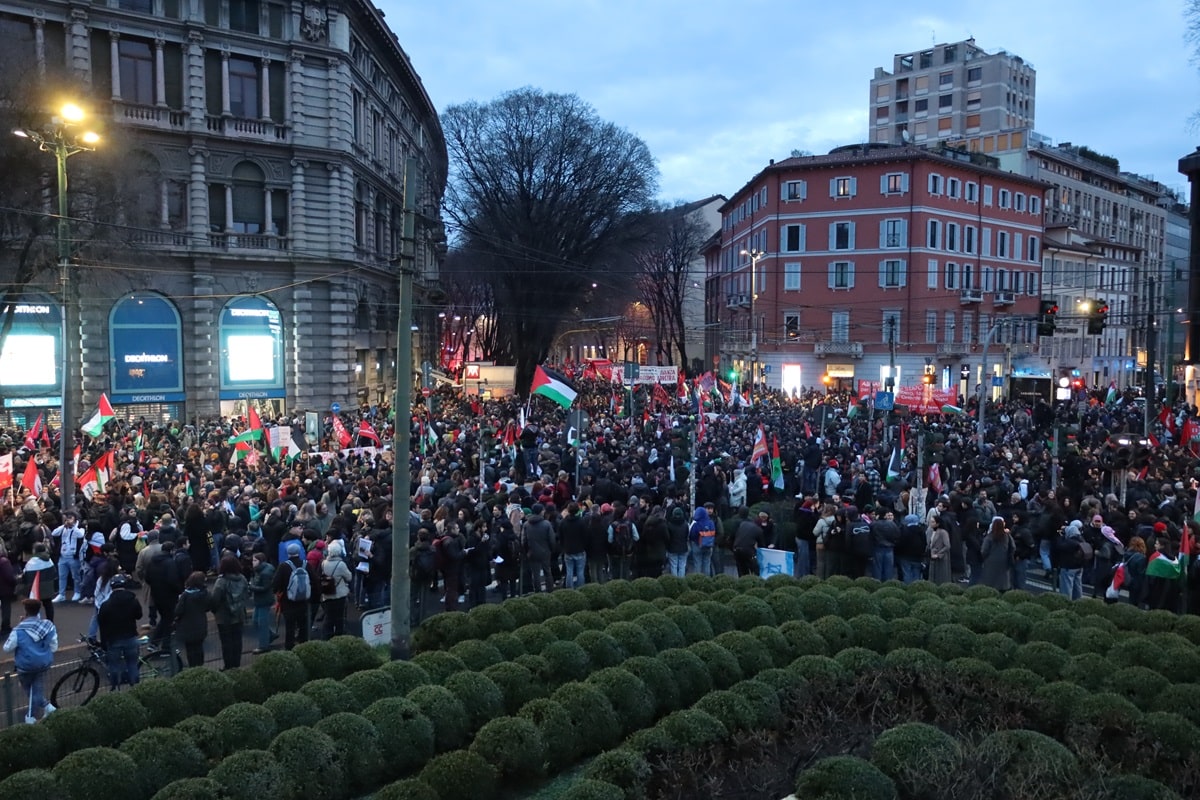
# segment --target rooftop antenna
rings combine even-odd
[[[932,29],[931,30],[931,45],[936,45],[936,31]]]

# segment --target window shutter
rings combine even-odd
[[[849,222],[849,247],[850,251],[855,249],[855,230],[856,226],[854,222]]]
[[[906,260],[899,260],[899,284],[902,289],[907,286],[907,264]]]
[[[937,259],[930,259],[928,263],[928,267],[927,288],[932,289],[938,289],[939,263]]]
[[[829,195],[832,199],[836,197],[837,187],[836,183],[836,178],[831,178],[829,181]]]
[[[930,174],[928,177],[928,185],[927,189],[930,194],[934,193],[935,174]]]
[[[806,225],[802,224],[798,224],[799,232],[799,248],[801,252],[806,251]]]
[[[803,180],[800,183],[800,199],[804,201],[807,197],[807,181]]]
[[[886,220],[881,220],[879,224],[879,247],[882,249],[887,247],[886,233],[888,221]]]
[[[901,186],[902,192],[907,193],[909,190],[909,175],[905,173],[901,175]]]
[[[888,190],[888,175],[881,175],[880,182],[880,193],[886,195]]]
[[[850,177],[850,196],[856,196],[857,192],[857,177]]]
[[[828,266],[828,288],[833,290],[836,286],[836,262],[831,262]]]
[[[887,265],[888,261],[885,259],[880,261],[879,260],[878,277],[879,288],[887,288]]]
[[[837,242],[836,237],[836,223],[829,223],[829,230],[828,251],[835,251]]]
[[[1014,236],[1013,247],[1010,256],[1013,260],[1021,260],[1024,252],[1023,247],[1023,235],[1020,233],[1015,233]]]
[[[783,181],[780,186],[780,201],[785,202],[789,200],[789,182]]]
[[[847,271],[847,278],[848,288],[853,289],[855,285],[854,276],[855,268],[854,262],[848,262]]]

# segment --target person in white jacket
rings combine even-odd
[[[58,568],[59,584],[59,593],[52,601],[58,603],[65,602],[69,578],[74,591],[72,602],[78,602],[83,598],[80,592],[81,574],[81,553],[86,547],[86,534],[84,529],[79,526],[76,512],[69,510],[63,513],[63,524],[53,530],[50,536],[58,542],[59,550]]]
[[[736,509],[745,505],[747,493],[747,480],[744,469],[740,467],[734,470],[734,475],[733,479],[728,486],[728,491],[730,507]]]

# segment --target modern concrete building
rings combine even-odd
[[[707,324],[720,327],[723,364],[748,379],[786,390],[821,387],[823,375],[848,387],[857,379],[883,384],[892,376],[897,386],[919,384],[928,366],[940,388],[973,393],[982,377],[1009,375],[1014,361],[1036,351],[1035,318],[1041,291],[1044,183],[997,169],[995,159],[953,151],[871,144],[836,149],[828,155],[790,158],[767,166],[721,206],[722,229],[707,248]],[[984,365],[982,353],[990,335],[994,344]]]
[[[1035,117],[1036,70],[1019,56],[1000,50],[991,54],[977,46],[973,38],[960,42],[939,44],[923,50],[895,55],[891,71],[878,67],[870,84],[870,138],[872,142],[897,144],[945,140],[963,136],[1033,126]]]
[[[118,232],[105,238],[106,256],[75,275],[81,313],[73,385],[81,388],[84,417],[105,391],[121,414],[177,418],[240,412],[250,398],[264,411],[318,410],[389,398],[395,377],[395,349],[406,164],[416,197],[414,260],[417,303],[436,286],[445,237],[439,218],[447,170],[446,148],[435,107],[382,12],[366,0],[111,0],[92,2],[0,0],[0,27],[11,64],[28,64],[31,81],[67,79],[83,87],[93,116],[108,122],[102,146],[127,154],[117,169],[134,171],[145,182],[140,205],[109,221],[103,205],[72,201],[71,214]],[[4,385],[5,407],[10,410],[53,400],[54,386],[26,387]],[[43,159],[47,184],[53,186],[54,160],[14,137],[4,137],[0,148],[27,148],[29,160]],[[27,294],[42,296],[55,271],[26,286]],[[83,170],[101,152],[72,157],[71,170]],[[55,299],[27,304],[60,311]]]

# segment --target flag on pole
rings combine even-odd
[[[26,465],[21,482],[23,487],[34,497],[40,497],[42,492],[42,483],[39,470],[37,468],[36,462],[31,453]]]
[[[14,457],[12,452],[0,455],[0,492],[13,488],[14,472]]]
[[[247,413],[249,428],[251,430],[261,430],[263,427],[262,421],[253,404],[249,404],[248,407],[248,415]]]
[[[140,424],[138,431],[134,439],[133,445],[134,453],[134,460],[138,462],[142,461],[142,456],[144,448],[144,440],[143,429]]]
[[[380,447],[382,443],[378,434],[372,426],[364,419],[360,421],[360,423],[357,436],[361,439],[366,439],[372,441],[376,447]]]
[[[687,385],[684,378],[682,369],[678,372],[677,391],[677,396],[680,401],[686,403],[689,399],[689,395]]]
[[[345,427],[338,414],[333,414],[332,419],[332,427],[340,448],[345,448],[349,446],[351,441],[351,436]]]
[[[771,465],[771,474],[772,484],[777,490],[783,491],[785,484],[777,436],[773,435],[772,442]]]
[[[535,369],[532,385],[532,393],[549,398],[565,408],[570,408],[577,396],[577,392],[562,375],[552,370],[548,370],[539,365]]]
[[[1117,393],[1115,381],[1111,381],[1108,389],[1105,402],[1107,406],[1115,403],[1117,399]]]
[[[698,422],[696,430],[697,442],[703,441],[706,430],[706,424],[707,416],[705,412],[701,411],[698,417]]]
[[[943,485],[940,473],[940,469],[938,464],[935,462],[930,464],[927,481],[931,489],[937,494],[941,494]]]
[[[805,420],[804,425],[804,430],[806,439],[812,439],[812,433],[811,426],[808,420]]]
[[[756,435],[750,460],[755,463],[759,463],[769,455],[764,431],[761,423],[757,429]]]
[[[673,452],[670,458],[668,470],[668,474],[669,480],[673,483],[675,482],[676,478],[674,459]]]
[[[433,423],[429,423],[425,429],[425,434],[430,447],[436,448],[439,440],[439,436],[434,428]]]
[[[261,428],[259,429],[248,429],[229,438],[227,443],[231,445],[235,445],[243,443],[247,443],[260,440],[263,432]]]
[[[887,468],[886,476],[889,481],[899,478],[901,472],[903,460],[903,449],[898,439],[894,446]]]
[[[1174,416],[1168,406],[1164,405],[1161,410],[1159,415],[1158,420],[1173,437],[1176,432],[1176,424]]]
[[[42,570],[38,570],[34,573],[34,577],[29,592],[29,599],[42,600],[40,587]]]
[[[44,413],[40,413],[33,426],[26,435],[24,443],[26,448],[30,450],[36,450],[38,440],[45,432],[43,426]]]
[[[94,438],[99,436],[102,433],[104,425],[115,417],[115,413],[106,395],[102,393],[99,399],[98,408],[94,415],[83,425],[82,429],[84,433]]]

